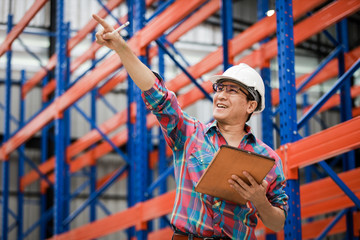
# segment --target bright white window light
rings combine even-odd
[[[272,16],[275,12],[275,10],[268,10],[266,13],[266,14],[268,17]]]

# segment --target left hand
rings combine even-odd
[[[252,202],[255,206],[259,206],[263,204],[268,203],[268,200],[266,196],[267,186],[268,188],[268,182],[264,180],[263,180],[261,184],[258,184],[252,176],[248,173],[244,171],[243,173],[245,177],[249,180],[250,184],[251,185],[249,185],[243,181],[240,177],[236,175],[232,175],[231,179],[228,180],[230,187],[234,188],[237,193],[238,193],[245,199]]]

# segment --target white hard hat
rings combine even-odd
[[[216,83],[221,80],[230,80],[241,85],[245,87],[258,103],[258,106],[254,112],[262,112],[265,107],[265,89],[263,81],[260,75],[251,67],[244,63],[240,63],[239,65],[236,65],[229,68],[221,75],[216,75],[209,78],[212,83]]]

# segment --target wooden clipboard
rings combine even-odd
[[[246,200],[241,197],[230,185],[228,181],[233,174],[237,175],[248,184],[250,183],[247,178],[243,175],[243,171],[250,173],[256,181],[260,184],[275,164],[275,159],[271,158],[251,152],[242,150],[228,145],[222,145],[200,179],[195,188],[195,191],[213,196],[239,204],[245,204]]]

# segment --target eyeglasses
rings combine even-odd
[[[215,92],[219,93],[225,90],[227,94],[234,95],[240,94],[240,92],[244,93],[249,99],[249,94],[245,92],[242,88],[236,85],[230,84],[216,83],[212,85]]]

